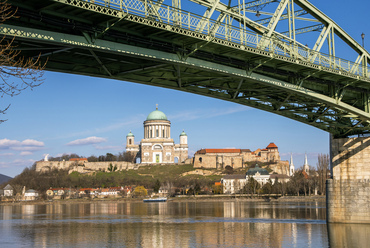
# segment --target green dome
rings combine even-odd
[[[167,116],[161,111],[160,112],[157,108],[155,111],[151,112],[148,116],[146,120],[167,120]]]
[[[130,130],[130,133],[127,134],[127,137],[134,137],[134,136],[131,132]]]
[[[181,136],[187,136],[187,135],[184,131],[184,129],[180,135]]]
[[[253,168],[249,169],[246,173],[246,175],[250,175],[252,176],[256,174],[258,171],[260,175],[269,175],[268,171],[266,169],[262,168],[259,167],[257,163],[255,167],[256,168]]]

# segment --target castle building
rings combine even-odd
[[[279,153],[278,148],[272,141],[266,148],[262,149],[257,149],[256,151],[252,151],[249,149],[202,149],[197,151],[194,156],[194,168],[209,168],[222,169],[227,166],[231,166],[233,168],[243,168],[245,162],[255,161],[260,162],[264,162],[277,163],[281,161]]]
[[[134,135],[130,132],[126,137],[126,152],[134,153],[137,158],[140,158],[140,162],[143,164],[153,164],[158,163],[163,164],[184,162],[188,157],[188,142],[186,133],[183,131],[180,135],[180,144],[175,144],[173,139],[171,137],[171,122],[168,120],[166,115],[156,107],[156,110],[149,114],[143,124],[144,126],[144,136],[139,145],[135,144]]]

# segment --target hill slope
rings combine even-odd
[[[13,178],[2,174],[0,174],[0,185],[7,182]]]

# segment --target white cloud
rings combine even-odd
[[[10,167],[9,163],[4,162],[0,162],[0,168],[9,168]]]
[[[33,165],[33,163],[37,160],[29,159],[17,159],[11,162],[0,162],[0,168],[4,168],[21,167],[29,167]]]
[[[10,148],[13,150],[20,151],[37,151],[43,149],[42,147],[25,146],[23,146],[25,147],[19,146],[21,147],[14,147]]]
[[[28,146],[36,146],[40,147],[44,146],[44,143],[43,142],[30,139],[27,139],[21,142],[23,144],[21,145]]]
[[[8,156],[12,156],[15,154],[13,153],[2,153],[4,154],[0,154],[0,156],[5,156],[3,157]]]
[[[33,153],[29,151],[24,151],[19,154],[22,156],[32,155]]]
[[[8,150],[27,151],[32,151],[39,150],[43,149],[44,145],[44,142],[39,141],[30,139],[27,139],[23,141],[14,140],[10,140],[5,138],[6,139],[0,139],[0,150],[5,150],[10,149]]]
[[[102,143],[108,141],[104,138],[94,136],[83,139],[79,139],[72,141],[67,144],[69,146],[75,146],[88,145]]]
[[[11,140],[4,138],[6,139],[1,139],[0,142],[0,148],[3,149],[10,149],[10,147],[14,146],[18,146],[22,143],[19,141],[15,140]]]

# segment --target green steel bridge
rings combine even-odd
[[[330,18],[306,0],[259,0],[248,2],[241,0],[220,1],[216,0],[155,0],[26,0],[7,0],[17,12],[18,18],[12,18],[0,26],[0,33],[12,40],[23,56],[47,61],[46,70],[115,79],[168,88],[221,99],[267,111],[299,121],[332,133],[334,138],[338,138],[370,133],[370,90],[369,53]],[[343,46],[348,52],[341,54]]]

